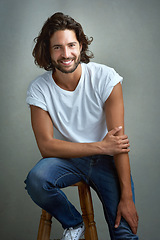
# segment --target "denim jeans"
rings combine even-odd
[[[81,215],[67,198],[61,189],[76,183],[82,180],[91,186],[96,192],[102,203],[104,211],[105,218],[108,224],[111,238],[113,240],[138,239],[137,235],[134,235],[126,221],[122,218],[118,228],[114,228],[118,204],[120,199],[120,189],[119,182],[113,158],[112,156],[104,155],[96,155],[88,157],[67,159],[53,158],[45,158],[41,159],[29,173],[25,182],[26,184],[26,188],[33,201],[39,206],[44,209],[57,219],[61,223],[63,228],[73,227],[81,223],[83,220]],[[135,202],[134,195],[134,185],[131,177],[132,190],[133,194],[133,199]]]

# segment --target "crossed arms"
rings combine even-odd
[[[79,143],[67,142],[62,140],[54,139],[53,136],[53,124],[48,112],[45,111],[35,106],[31,106],[31,118],[32,126],[39,149],[43,157],[51,157],[68,158],[81,157],[100,154],[114,155],[115,163],[119,178],[121,190],[121,197],[117,211],[117,216],[115,224],[115,227],[118,227],[122,216],[124,217],[131,227],[133,234],[137,232],[138,221],[138,217],[132,198],[131,186],[130,177],[130,167],[128,154],[129,150],[129,142],[128,138],[124,133],[124,115],[123,98],[121,85],[119,82],[114,88],[110,96],[105,103],[105,107],[107,127],[109,131],[102,141],[98,142],[88,143]]]

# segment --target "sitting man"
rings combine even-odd
[[[112,240],[138,239],[137,235],[138,217],[134,203],[134,191],[133,183],[130,172],[130,166],[128,154],[129,150],[129,142],[128,138],[124,133],[124,111],[122,89],[121,84],[123,79],[114,69],[107,66],[95,63],[89,60],[94,56],[88,50],[88,46],[91,42],[84,33],[81,25],[69,16],[62,13],[54,13],[45,23],[39,35],[35,40],[36,43],[33,52],[36,64],[47,71],[44,74],[36,78],[30,85],[27,92],[27,102],[31,110],[31,118],[32,126],[39,149],[43,158],[34,167],[29,173],[25,182],[27,190],[33,201],[39,206],[48,212],[60,222],[65,230],[63,235],[62,240],[72,239],[77,240],[84,234],[85,228],[81,214],[76,209],[68,199],[61,189],[81,181],[85,182],[94,189],[101,201],[103,206],[105,217],[109,227],[110,235]]]

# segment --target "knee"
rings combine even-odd
[[[32,196],[36,194],[40,193],[40,192],[43,188],[44,183],[46,180],[42,173],[42,172],[39,171],[33,168],[29,173],[25,181],[26,186],[25,188],[30,196]]]

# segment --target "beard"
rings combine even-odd
[[[80,55],[77,60],[76,62],[76,58],[63,58],[59,60],[57,61],[59,62],[55,62],[54,60],[52,60],[52,64],[55,69],[57,69],[63,73],[71,73],[75,71],[80,63]],[[73,68],[67,69],[68,66],[63,66],[61,65],[61,61],[62,61],[65,60],[70,60],[74,61],[74,63],[72,67]]]

